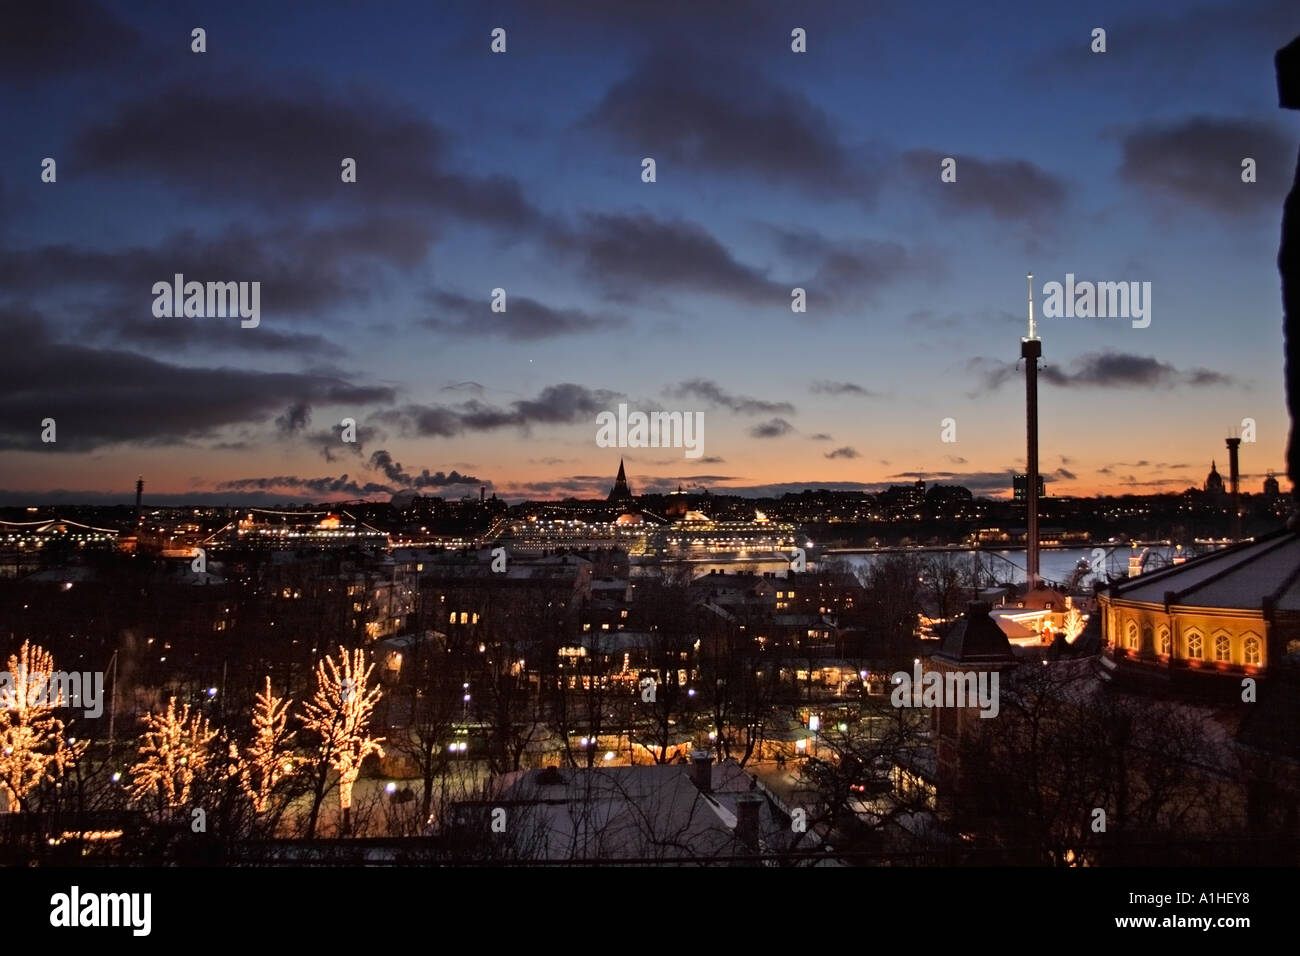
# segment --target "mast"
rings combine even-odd
[[[1026,491],[1027,515],[1027,559],[1026,569],[1027,587],[1032,590],[1039,580],[1038,485],[1038,405],[1037,382],[1038,360],[1042,353],[1041,343],[1037,335],[1034,317],[1033,275],[1028,273],[1028,336],[1022,339],[1021,355],[1025,360],[1027,431],[1027,487]]]

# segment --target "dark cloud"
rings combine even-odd
[[[1190,203],[1230,217],[1275,210],[1290,181],[1293,167],[1291,137],[1281,134],[1273,124],[1243,119],[1195,116],[1161,126],[1145,125],[1131,129],[1123,137],[1123,159],[1118,174],[1125,181],[1162,200],[1172,200],[1173,207]],[[1242,162],[1245,157],[1255,158],[1257,183],[1242,182]]]
[[[604,497],[612,482],[609,476],[573,476],[565,478],[521,483],[510,486],[516,491],[536,500],[543,500],[556,497],[588,497],[593,496]]]
[[[392,494],[395,489],[385,484],[373,482],[362,482],[352,479],[346,474],[335,477],[304,478],[296,476],[250,477],[221,482],[217,486],[218,490],[243,491],[261,491],[299,493],[310,493],[314,495],[329,495],[346,494],[352,497],[363,497],[376,494]]]
[[[1042,380],[1055,386],[1113,388],[1165,388],[1178,386],[1203,387],[1234,384],[1232,377],[1209,369],[1199,368],[1182,370],[1149,356],[1142,356],[1126,353],[1104,352],[1085,355],[1075,360],[1069,371],[1054,365],[1045,366],[1039,373]],[[1015,364],[977,356],[967,361],[966,368],[980,377],[982,390],[993,390],[1020,375]]]
[[[1030,161],[1021,159],[985,159],[967,154],[948,153],[927,149],[913,149],[902,154],[901,161],[908,177],[945,210],[956,213],[986,213],[1001,221],[1045,224],[1064,207],[1067,191],[1064,181]],[[948,183],[941,182],[941,161],[948,157],[956,159],[956,181]]]
[[[299,403],[361,405],[394,401],[391,388],[354,385],[341,377],[310,373],[266,372],[235,368],[179,366],[130,352],[54,342],[36,313],[0,313],[0,324],[10,332],[24,330],[24,362],[12,363],[0,380],[0,448],[23,448],[55,453],[64,450],[88,450],[119,441],[158,446],[218,437],[224,427],[265,421]],[[57,444],[41,443],[39,423],[48,416],[57,420]]]
[[[787,421],[778,417],[756,425],[748,431],[752,438],[771,438],[780,437],[789,433],[794,430],[792,425]]]
[[[887,285],[907,277],[924,275],[932,278],[945,272],[943,262],[934,256],[914,252],[898,242],[869,239],[842,240],[829,238],[814,230],[768,227],[774,234],[777,247],[781,254],[807,266],[813,272],[809,278],[800,280],[800,285],[806,288],[811,308],[819,297],[835,304],[860,303],[863,297],[869,297]]]
[[[143,307],[105,310],[81,328],[83,336],[94,341],[112,341],[125,345],[174,353],[178,350],[199,352],[219,349],[240,350],[308,356],[341,356],[346,350],[319,334],[281,331],[259,325],[255,336],[238,323],[204,318],[156,318],[150,312],[151,299]]]
[[[311,408],[306,402],[294,402],[283,414],[276,418],[275,425],[282,432],[291,435],[303,431],[310,422]]]
[[[850,446],[844,446],[825,454],[824,457],[828,459],[854,459],[860,457],[859,453],[855,449]]]
[[[355,425],[354,441],[343,441],[344,424],[340,421],[331,425],[328,429],[313,431],[305,436],[308,443],[317,447],[324,460],[331,463],[337,461],[336,452],[341,449],[356,457],[362,457],[365,453],[365,449],[377,441],[384,440],[387,436],[384,430],[359,422]]]
[[[471,475],[462,475],[454,470],[447,474],[441,471],[431,474],[427,468],[416,474],[408,474],[387,450],[378,450],[372,454],[369,463],[371,468],[382,472],[390,483],[399,488],[423,489],[433,487],[445,487],[455,485],[468,485],[485,484],[483,480]]]
[[[396,428],[404,435],[419,437],[451,437],[468,432],[485,431],[512,426],[527,429],[535,425],[571,424],[588,420],[595,429],[595,417],[599,412],[611,410],[617,401],[617,393],[566,383],[545,388],[533,399],[517,400],[504,407],[492,405],[473,399],[454,405],[409,405],[381,412],[372,417],[380,422]]]
[[[272,204],[315,203],[332,200],[371,209],[377,206],[432,209],[468,220],[506,227],[524,226],[539,218],[514,180],[499,176],[482,177],[458,173],[445,168],[445,136],[420,113],[374,99],[333,97],[312,86],[290,89],[282,83],[272,88],[177,86],[128,103],[79,137],[74,149],[84,163],[107,173],[141,175],[168,182],[201,201]],[[357,161],[356,183],[341,181],[341,161],[346,157]]]
[[[336,477],[307,478],[294,476],[249,477],[222,482],[217,486],[218,490],[275,492],[295,494],[331,495],[346,494],[352,497],[391,494],[403,490],[422,490],[463,485],[481,485],[485,483],[477,477],[460,474],[454,470],[448,474],[442,472],[430,473],[426,468],[416,475],[405,474],[386,452],[378,452],[371,458],[375,468],[384,472],[390,483],[371,482],[349,477],[346,473]]]
[[[820,432],[809,436],[810,440],[817,441],[831,441],[834,439],[829,433]]]
[[[874,198],[879,179],[866,173],[854,151],[844,144],[830,118],[807,97],[778,88],[756,71],[739,64],[719,65],[715,49],[705,56],[680,50],[655,56],[609,90],[584,125],[607,134],[619,148],[639,162],[644,155],[656,158],[658,179],[671,182],[685,170],[733,176],[739,174],[825,198]]]
[[[1192,4],[1178,4],[1154,11],[1146,4],[1129,4],[1127,14],[1105,16],[1108,43],[1105,55],[1091,53],[1091,25],[1072,21],[1062,41],[1020,61],[1021,82],[1040,86],[1052,80],[1077,92],[1081,75],[1088,77],[1091,90],[1123,92],[1141,107],[1163,107],[1178,90],[1199,89],[1218,71],[1237,70],[1242,62],[1262,62],[1269,76],[1272,51],[1296,34],[1295,0],[1252,0],[1247,5],[1233,0]]]
[[[813,383],[810,387],[810,391],[815,394],[827,394],[836,396],[845,395],[854,395],[866,397],[871,397],[877,394],[856,384],[848,382],[839,382],[823,380]]]
[[[98,69],[113,63],[127,61],[139,46],[139,34],[99,3],[88,0],[42,0],[36,3],[16,3],[7,5],[4,14],[4,26],[0,33],[0,76],[23,87],[50,77]]]
[[[715,382],[707,379],[690,379],[664,389],[665,395],[678,399],[694,399],[719,407],[725,408],[738,414],[753,415],[793,414],[795,410],[793,405],[787,402],[772,402],[746,396],[729,393]]]
[[[644,292],[657,292],[666,286],[788,308],[791,286],[769,280],[763,272],[739,263],[716,237],[698,225],[681,219],[665,220],[643,213],[587,214],[582,216],[577,227],[555,226],[548,231],[547,244],[563,261],[572,262],[589,278],[616,287],[621,294],[630,295],[633,290],[618,285],[621,280]]]
[[[621,317],[609,315],[593,315],[578,309],[555,309],[523,295],[508,295],[504,312],[493,311],[489,299],[474,300],[454,293],[442,292],[434,296],[435,305],[455,318],[433,317],[422,320],[421,324],[439,333],[457,336],[495,336],[518,341],[532,341],[579,333],[619,329],[627,323]]]
[[[1197,387],[1233,384],[1229,376],[1211,370],[1200,368],[1182,371],[1153,357],[1111,352],[1088,354],[1073,362],[1072,371],[1067,372],[1056,366],[1048,366],[1040,373],[1045,380],[1055,385],[1091,387],[1153,387],[1183,385]]]
[[[1077,475],[1070,471],[1064,468],[1058,468],[1052,473],[1051,477],[1060,480],[1077,480]]]
[[[162,329],[153,315],[153,284],[172,281],[178,272],[188,281],[260,281],[261,324],[255,329],[240,329],[238,319],[225,321],[253,340],[264,330],[271,331],[276,315],[315,313],[345,303],[366,302],[383,282],[385,265],[407,270],[426,261],[435,235],[430,227],[415,218],[377,217],[312,228],[281,225],[260,234],[240,225],[213,237],[200,237],[191,230],[169,235],[156,245],[105,249],[60,243],[30,249],[0,249],[0,285],[10,292],[40,294],[74,285],[105,289],[117,296],[107,314],[126,326],[123,330],[107,329],[103,334],[120,336],[140,345],[148,341],[151,331]],[[214,334],[229,343],[229,333],[198,332],[194,320],[180,319],[175,329],[162,334],[190,342]],[[222,323],[220,318],[202,321]],[[272,342],[283,346],[284,338]]]

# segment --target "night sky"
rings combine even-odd
[[[506,499],[604,495],[623,456],[634,493],[687,486],[761,494],[809,487],[866,488],[923,477],[1005,496],[1024,461],[1023,387],[1016,371],[1031,270],[1041,308],[1043,284],[1065,278],[1152,283],[1152,320],[1043,318],[1041,465],[1051,494],[1144,493],[1200,485],[1231,429],[1255,418],[1258,441],[1241,449],[1247,491],[1284,463],[1280,288],[1276,265],[1281,203],[1294,171],[1300,121],[1277,108],[1272,54],[1300,31],[1296,0],[1207,3],[837,3],[587,0],[515,3],[50,3],[8,10],[0,43],[0,504],[131,501],[138,472],[150,503],[259,503],[376,497],[403,489],[457,497],[487,487]],[[596,415],[618,407],[705,412],[704,452],[596,447]],[[191,281],[260,281],[260,326],[242,329],[238,317],[154,317],[152,286],[179,273]],[[942,158],[957,158],[957,182],[940,182]],[[793,287],[807,289],[807,313],[791,312]],[[357,421],[357,443],[339,440],[343,417]],[[490,52],[493,28],[507,30],[507,53]],[[206,29],[207,53],[191,52],[192,28]],[[341,182],[342,158],[356,159],[357,183]],[[1257,183],[1242,183],[1242,158],[1257,160]],[[1094,27],[1106,29],[1107,53],[1090,52]],[[807,53],[791,52],[793,28],[807,30]],[[941,419],[955,418],[957,442],[941,442]],[[657,182],[642,183],[642,158],[656,159]],[[41,182],[43,158],[57,160],[57,182]],[[40,441],[44,418],[57,420],[57,442]],[[489,309],[495,287],[508,293],[505,313]]]

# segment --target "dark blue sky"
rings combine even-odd
[[[1152,283],[1151,326],[1140,330],[1124,319],[1044,319],[1042,464],[1055,494],[1171,490],[1200,483],[1231,428],[1253,417],[1259,441],[1242,449],[1248,488],[1281,463],[1285,439],[1277,249],[1280,206],[1294,169],[1300,119],[1277,109],[1271,55],[1300,31],[1294,2],[1036,4],[608,2],[309,4],[56,3],[20,12],[0,40],[0,318],[9,348],[0,398],[0,501],[127,499],[139,471],[154,501],[272,501],[379,496],[402,487],[458,496],[484,483],[508,498],[604,493],[622,455],[635,491],[702,483],[716,490],[870,486],[922,476],[1000,493],[1023,462],[1023,395],[1013,369],[1025,323],[1027,270],[1038,286],[1065,278]],[[705,413],[705,453],[596,447],[596,415],[618,406]],[[179,272],[198,281],[260,281],[261,321],[254,329],[228,317],[155,318],[151,287]],[[340,182],[341,158],[357,159],[357,183]],[[940,182],[942,158],[957,158],[957,183]],[[358,443],[339,441],[344,416],[358,422]],[[507,53],[490,52],[492,28],[507,29]],[[792,28],[807,30],[807,54],[790,51]],[[207,30],[207,53],[190,52],[192,28]],[[808,312],[790,311],[793,287],[807,289]],[[1258,182],[1241,182],[1242,157],[1257,160]],[[1107,30],[1107,53],[1089,51],[1094,27]],[[40,442],[43,418],[56,418],[57,443]],[[40,182],[45,156],[57,159],[57,183]],[[642,158],[656,158],[657,183],[641,182]],[[495,287],[507,289],[507,312],[488,308]],[[955,418],[957,442],[941,442],[942,419]]]

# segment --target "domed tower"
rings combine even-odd
[[[1203,486],[1205,493],[1213,495],[1223,495],[1225,490],[1224,482],[1222,477],[1217,471],[1217,463],[1212,460],[1212,468],[1206,479]]]

